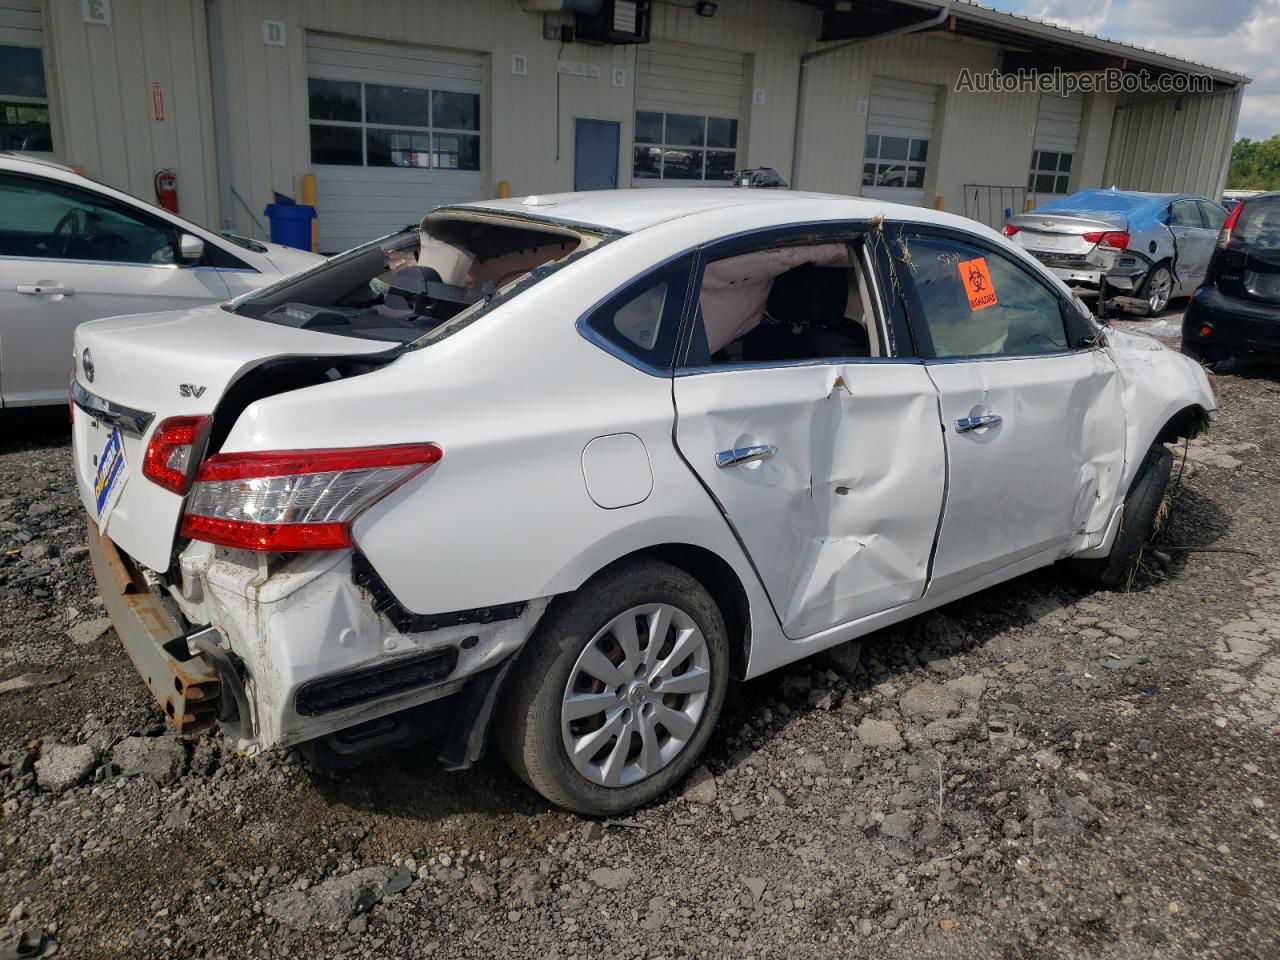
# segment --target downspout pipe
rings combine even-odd
[[[836,53],[872,42],[929,30],[939,26],[947,20],[951,12],[952,0],[944,0],[936,14],[927,20],[894,28],[875,35],[850,39],[805,54],[800,58],[795,127],[793,143],[791,186],[794,190],[799,187],[800,161],[806,88],[806,69],[812,62]]]

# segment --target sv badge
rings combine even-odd
[[[183,383],[179,387],[179,392],[181,397],[186,398],[200,398],[206,390],[206,386]]]

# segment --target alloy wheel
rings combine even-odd
[[[572,668],[562,699],[561,726],[563,743],[572,766],[592,783],[607,787],[624,787],[646,779],[668,766],[679,755],[694,735],[707,704],[711,685],[711,658],[705,636],[690,616],[671,604],[655,603],[632,607],[612,619],[588,642]]]
[[[1158,268],[1151,278],[1148,287],[1148,302],[1152,314],[1159,314],[1167,307],[1171,296],[1173,284],[1172,276],[1167,269]]]

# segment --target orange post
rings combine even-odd
[[[496,189],[497,197],[503,199],[510,197],[510,185],[508,181],[503,180],[497,182]]]
[[[312,207],[316,207],[316,199],[317,195],[316,178],[313,173],[306,173],[301,180],[301,202]],[[314,218],[311,222],[311,248],[313,252],[318,252],[318,221]]]
[[[944,203],[944,197],[941,195],[937,195],[935,198],[935,209],[941,211],[945,210]]]

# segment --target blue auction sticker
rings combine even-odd
[[[106,519],[124,483],[126,472],[126,465],[120,429],[113,428],[99,457],[94,485],[97,520],[100,526]]]

